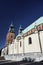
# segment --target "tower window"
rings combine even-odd
[[[22,45],[20,40],[20,42],[20,48]]]
[[[30,45],[31,43],[32,45],[32,38],[30,36],[28,40]]]

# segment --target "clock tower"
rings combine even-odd
[[[14,38],[15,38],[14,27],[12,23],[11,24],[9,28],[8,32],[6,36],[6,45],[11,44]]]

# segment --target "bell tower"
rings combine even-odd
[[[6,45],[11,44],[14,38],[15,38],[14,27],[12,23],[11,24],[9,28],[8,32],[6,36]]]

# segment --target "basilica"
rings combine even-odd
[[[6,56],[10,55],[8,56],[16,54],[15,55],[25,54],[34,53],[43,53],[43,16],[41,17],[35,21],[30,25],[23,30],[23,29],[20,25],[19,29],[18,34],[16,37],[15,34],[14,28],[13,24],[11,24],[8,30],[6,37],[6,44],[5,42],[6,46],[2,49],[1,56]]]

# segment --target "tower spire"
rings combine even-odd
[[[8,32],[13,32],[14,34],[14,27],[12,21],[11,24],[9,28]]]
[[[12,27],[13,26],[13,22],[12,21],[10,26]]]
[[[21,24],[19,28],[19,33],[22,33],[23,27],[22,29]]]

